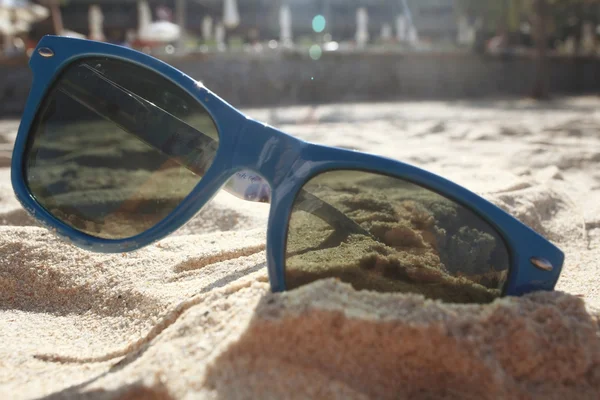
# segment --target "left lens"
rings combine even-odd
[[[213,162],[218,146],[219,138],[216,126],[208,113],[198,101],[174,83],[149,69],[125,61],[105,58],[76,60],[62,72],[41,104],[31,130],[25,156],[25,179],[31,194],[49,213],[74,228],[93,236],[109,239],[122,239],[137,235],[153,227],[175,209],[200,181],[205,172]]]
[[[285,272],[286,288],[291,289],[322,278],[336,278],[351,284],[354,288],[386,292],[407,292],[418,293],[430,298],[454,302],[488,302],[501,295],[509,268],[509,255],[504,241],[492,226],[467,208],[432,191],[404,180],[379,174],[360,171],[329,171],[316,176],[306,183],[294,203],[288,227]],[[347,220],[342,221],[342,217],[350,219],[357,228],[352,229]]]

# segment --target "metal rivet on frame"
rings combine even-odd
[[[549,272],[553,270],[553,268],[552,264],[548,261],[544,259],[535,257],[531,257],[530,261],[534,266],[542,270],[547,271]]]
[[[38,49],[38,54],[39,54],[43,57],[49,58],[50,57],[54,56],[54,53],[52,49],[46,47],[42,47]]]

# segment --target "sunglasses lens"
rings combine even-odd
[[[25,178],[30,192],[48,212],[72,227],[93,236],[109,239],[129,238],[150,229],[174,210],[199,182],[204,173],[214,160],[219,138],[216,126],[208,113],[198,101],[171,81],[148,69],[120,60],[101,58],[77,60],[63,71],[42,103],[31,129],[25,160]]]
[[[306,183],[294,203],[287,233],[286,266],[286,288],[291,289],[322,278],[337,278],[352,285],[355,289],[385,292],[409,292],[421,294],[428,298],[439,299],[451,302],[488,302],[500,296],[508,275],[509,257],[506,245],[492,226],[466,208],[432,191],[400,179],[362,171],[332,171],[320,174]]]

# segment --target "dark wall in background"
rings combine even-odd
[[[196,79],[200,80],[209,88],[236,107],[261,107],[338,102],[443,99],[467,99],[506,96],[527,96],[535,77],[534,61],[528,57],[502,58],[485,57],[472,54],[358,54],[325,53],[318,62],[303,55],[287,54],[256,55],[224,53],[211,55],[199,55],[167,61]],[[551,61],[551,93],[558,95],[591,94],[600,93],[600,59],[556,58]],[[0,67],[0,115],[17,115],[22,111],[31,81],[31,76],[25,60]]]

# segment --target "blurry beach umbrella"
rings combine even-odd
[[[104,17],[102,12],[100,6],[96,5],[91,5],[88,12],[89,28],[89,38],[92,40],[101,41],[105,41],[105,36],[103,30],[103,23]]]
[[[28,32],[31,26],[26,22],[14,23],[6,19],[0,19],[0,33],[3,37],[3,44],[4,52],[7,54],[15,50],[16,48],[15,44],[16,40],[13,38],[17,35],[21,33]]]
[[[286,3],[280,7],[279,14],[280,39],[283,44],[289,44],[293,41],[292,30],[292,25],[291,12],[289,7]]]
[[[167,43],[176,41],[180,38],[181,34],[181,30],[179,26],[173,23],[166,21],[157,21],[159,22],[154,22],[139,32],[138,37],[139,40],[146,42]]]
[[[458,32],[457,43],[464,45],[472,45],[475,40],[475,26],[469,22],[469,19],[465,16],[460,16],[458,23]]]
[[[11,48],[13,40],[12,37],[18,34],[29,31],[30,24],[47,18],[50,14],[47,8],[37,4],[33,4],[25,0],[0,0],[0,31],[4,37],[5,50]]]
[[[416,44],[418,41],[418,36],[416,28],[415,29],[414,25],[411,25],[409,28],[408,35],[408,39],[409,43],[414,44]]]
[[[238,26],[240,22],[240,18],[238,10],[237,1],[235,0],[224,0],[224,8],[223,23],[226,28],[232,29]]]
[[[0,19],[7,15],[9,20],[16,23],[21,23],[25,22],[30,24],[45,19],[50,15],[49,10],[45,7],[37,4],[33,4],[25,0],[0,0]]]
[[[205,16],[202,21],[202,38],[206,41],[210,41],[212,37],[213,21],[211,16]]]
[[[26,22],[21,21],[21,22],[14,23],[9,20],[4,18],[0,18],[0,34],[13,36],[22,33],[30,31],[30,24]]]
[[[152,17],[150,9],[146,0],[138,0],[138,33],[137,37],[138,41],[148,44],[159,44],[177,41],[181,35],[181,28],[177,25],[168,21],[162,21],[152,22]]]
[[[413,20],[411,11],[408,5],[406,0],[401,0],[404,15],[406,19],[408,32],[408,41],[412,44],[416,44],[419,39],[417,30]]]
[[[368,23],[368,14],[366,9],[361,7],[357,10],[356,15],[357,26],[356,37],[356,42],[359,47],[364,47],[369,40]]]
[[[215,40],[217,44],[217,46],[222,47],[225,45],[225,34],[226,34],[224,25],[220,22],[216,24],[215,31]]]
[[[392,29],[390,25],[386,23],[385,22],[382,26],[381,31],[381,39],[385,41],[389,41],[392,37]]]
[[[4,50],[8,52],[13,49],[13,37],[21,33],[28,32],[30,28],[30,24],[22,21],[14,23],[10,20],[2,16],[0,19],[0,33],[3,37],[4,43]]]
[[[405,15],[398,15],[396,19],[396,37],[399,42],[403,42],[405,41],[407,37],[406,26],[406,20],[404,16]]]

